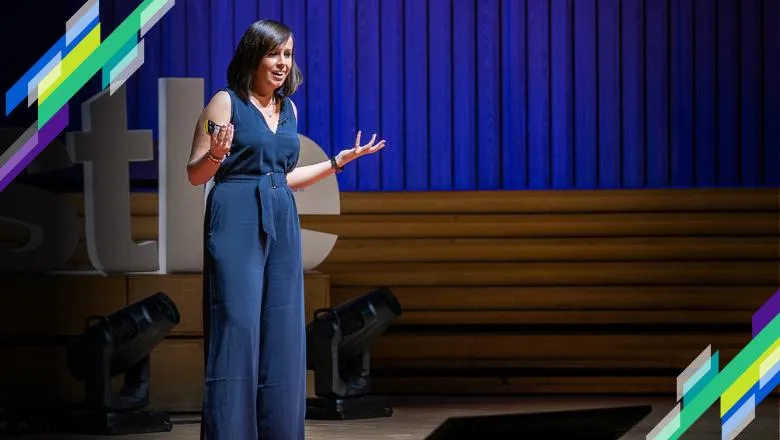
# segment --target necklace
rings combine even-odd
[[[271,101],[270,101],[268,106],[262,106],[257,98],[254,99],[257,101],[256,105],[267,118],[271,118],[274,114],[275,112],[275,106],[276,102],[275,98],[272,97]]]

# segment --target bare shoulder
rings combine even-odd
[[[219,124],[223,125],[229,122],[231,118],[231,97],[226,91],[221,90],[212,97],[204,109],[204,116],[208,119],[210,119]]]
[[[297,107],[294,102],[291,98],[288,98],[293,110],[294,115],[297,121],[298,117],[298,114]]]

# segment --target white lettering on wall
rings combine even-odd
[[[204,102],[204,81],[199,78],[160,78],[159,83],[159,160],[158,164],[159,184],[158,194],[159,264],[161,273],[202,272],[203,240],[203,187],[192,186],[187,178],[186,165],[190,156],[193,132]]]
[[[82,131],[67,133],[67,148],[73,161],[84,165],[84,233],[89,259],[94,268],[104,273],[155,272],[162,273],[189,273],[202,271],[204,197],[210,186],[192,186],[187,179],[186,166],[190,153],[193,129],[204,103],[203,80],[199,78],[161,78],[159,82],[159,143],[158,240],[138,243],[133,241],[129,162],[154,160],[151,130],[128,130],[126,122],[126,97],[124,85],[111,96],[106,89],[82,104]],[[15,270],[52,271],[61,269],[74,254],[79,238],[79,220],[76,209],[63,198],[44,190],[14,182],[0,193],[0,220],[23,225],[32,234],[26,245],[18,249],[0,251],[0,268]],[[293,193],[300,215],[340,215],[339,184],[334,174],[305,189]],[[312,270],[324,261],[332,250],[338,237],[332,234],[302,229],[303,270]],[[301,141],[300,166],[329,160],[322,148],[306,136],[299,135]],[[38,165],[43,169],[58,168],[70,158],[58,153]]]
[[[127,130],[125,86],[111,95],[106,89],[82,104],[82,132],[68,133],[67,142],[75,162],[84,163],[85,236],[90,261],[97,270],[107,273],[155,271],[159,269],[157,242],[136,243],[132,240],[129,177],[129,162],[153,160],[152,132],[148,130]]]

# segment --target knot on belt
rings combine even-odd
[[[215,178],[215,183],[224,182],[256,182],[255,194],[260,210],[261,226],[267,237],[269,242],[275,241],[276,237],[271,191],[287,185],[286,173],[277,172],[279,173],[271,172],[259,175],[252,175],[244,174],[223,176]]]

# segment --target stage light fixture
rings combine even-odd
[[[392,416],[393,410],[382,396],[370,396],[370,354],[372,346],[402,312],[400,303],[388,288],[384,287],[370,292],[335,307],[315,310],[312,322],[307,326],[307,368],[314,371],[315,393],[317,397],[307,399],[307,419],[340,420]]]
[[[180,314],[175,304],[165,293],[158,292],[153,295],[119,310],[107,317],[97,315],[86,319],[84,332],[72,341],[67,348],[67,366],[72,375],[85,384],[85,407],[67,413],[62,421],[62,430],[86,434],[120,434],[166,432],[171,430],[170,418],[166,412],[142,410],[149,405],[150,381],[150,353],[180,321]],[[123,385],[119,391],[112,390],[112,378],[123,374]]]

